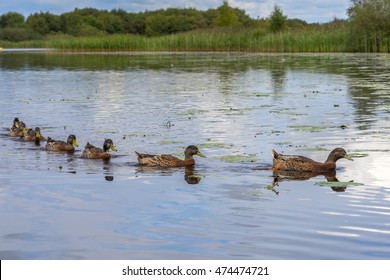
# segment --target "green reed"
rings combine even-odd
[[[9,44],[11,43],[0,42],[2,47],[39,47],[52,48],[67,51],[236,51],[259,52],[343,52],[350,51],[348,45],[348,29],[338,29],[334,30],[326,29],[307,29],[288,31],[277,33],[271,33],[264,29],[253,29],[225,28],[223,29],[199,30],[190,32],[156,37],[150,37],[135,35],[117,35],[94,37],[60,37],[56,36],[39,41],[33,41]]]

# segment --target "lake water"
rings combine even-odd
[[[320,54],[178,53],[61,54],[53,52],[0,52],[0,220],[0,259],[390,259],[390,55]],[[294,176],[265,170],[272,165],[271,149],[287,154],[301,154],[323,162],[331,149],[341,146],[354,156],[354,161],[339,160],[335,178]],[[40,146],[7,136],[14,117],[18,117],[30,127],[40,126],[43,136],[65,140],[70,133],[77,135],[79,146],[73,155],[45,152],[43,142]],[[193,169],[177,168],[141,168],[133,151],[182,155],[184,147],[195,144],[207,158],[196,157],[196,165]],[[81,159],[81,151],[87,142],[101,147],[105,138],[111,138],[118,149],[109,162]]]

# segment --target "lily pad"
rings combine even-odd
[[[309,152],[322,151],[329,151],[329,150],[323,147],[317,147],[313,148],[300,148],[296,150],[299,151],[305,151]]]
[[[254,162],[259,160],[259,158],[254,155],[225,155],[227,156],[222,156],[216,157],[223,161],[228,162]]]
[[[169,140],[160,140],[162,141],[158,141],[157,144],[162,145],[178,144],[182,144],[184,142],[179,141]]]
[[[200,149],[220,148],[234,147],[233,146],[233,144],[228,144],[216,142],[212,140],[209,141],[205,143],[202,143],[196,146]]]
[[[187,110],[178,114],[183,115],[191,115],[191,116],[202,113],[206,113],[210,111],[206,110],[194,109],[191,109]]]
[[[160,136],[157,134],[152,134],[154,133],[149,134],[137,133],[133,133],[131,134],[127,134],[128,137],[149,137]]]
[[[331,128],[330,126],[315,126],[304,124],[300,125],[292,125],[288,126],[288,127],[293,129],[297,131],[314,132],[319,132],[326,129]]]
[[[268,97],[271,95],[269,94],[256,94],[256,97]]]
[[[101,134],[115,134],[119,133],[119,131],[109,130],[97,130],[94,132]]]
[[[348,153],[348,155],[352,158],[358,158],[367,157],[370,155],[366,153]]]
[[[364,184],[351,181],[352,182],[316,182],[315,185],[322,186],[340,187],[360,186],[364,185]]]

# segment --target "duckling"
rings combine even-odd
[[[10,129],[11,130],[15,128],[19,128],[20,122],[18,118],[16,116],[13,121],[13,123]]]
[[[68,136],[67,141],[67,142],[59,140],[55,140],[49,137],[47,138],[47,142],[45,148],[50,151],[57,151],[74,152],[76,146],[77,148],[78,146],[78,144],[76,140],[76,136],[72,134]]]
[[[110,148],[113,151],[117,151],[117,150],[111,139],[106,139],[103,145],[103,149],[99,148],[98,148],[94,146],[88,142],[84,149],[82,153],[82,157],[84,158],[93,159],[110,159],[111,156],[109,152]]]
[[[46,138],[42,135],[41,134],[39,126],[34,129],[36,130],[28,129],[27,133],[25,133],[23,139],[26,141],[33,141],[38,142],[46,140]]]
[[[196,146],[190,145],[184,150],[185,159],[183,160],[171,155],[159,155],[143,154],[136,151],[135,153],[137,154],[139,164],[149,166],[173,167],[191,166],[195,164],[195,161],[192,155],[196,155],[202,157],[206,157],[199,150]]]
[[[23,137],[27,130],[25,123],[21,121],[20,123],[19,120],[16,124],[14,119],[14,125],[11,127],[10,132],[10,136],[13,137]]]
[[[343,148],[335,148],[329,155],[327,159],[324,163],[318,162],[311,159],[303,156],[291,155],[285,155],[279,154],[274,150],[272,150],[274,169],[277,170],[303,171],[314,172],[327,172],[336,169],[336,161],[342,158],[354,161],[347,153]]]

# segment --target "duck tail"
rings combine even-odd
[[[278,156],[278,154],[273,148],[272,153],[273,158],[275,158],[275,160]]]

